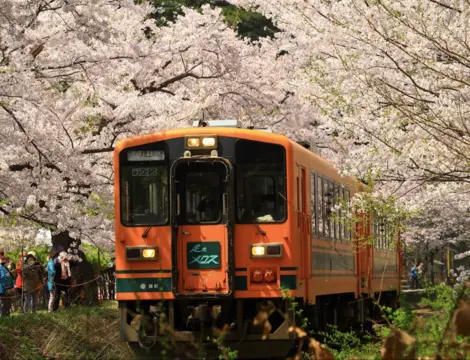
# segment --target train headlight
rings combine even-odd
[[[262,244],[252,244],[251,247],[251,257],[260,258],[266,258],[270,257],[270,258],[274,257],[281,258],[283,255],[283,245],[280,243],[264,243]]]
[[[129,261],[137,261],[156,260],[158,255],[158,248],[156,247],[142,246],[133,246],[129,247],[126,247],[126,260]]]
[[[187,147],[192,148],[201,146],[200,145],[200,139],[198,138],[187,138]]]
[[[156,257],[156,253],[155,249],[143,249],[142,253],[142,257],[144,258],[151,259]]]
[[[251,251],[252,255],[255,256],[261,256],[265,255],[265,247],[263,246],[252,246]]]
[[[217,149],[217,139],[218,139],[217,135],[209,134],[205,134],[203,135],[191,135],[185,136],[185,148],[195,150],[213,150]]]
[[[216,141],[214,137],[204,137],[202,140],[202,146],[205,147],[215,147],[216,145]]]

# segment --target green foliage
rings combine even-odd
[[[384,243],[388,234],[393,234],[392,238],[397,240],[398,232],[403,231],[405,220],[417,214],[417,212],[406,210],[400,206],[397,200],[394,196],[383,197],[377,195],[374,191],[375,180],[380,178],[381,174],[379,170],[369,169],[361,180],[362,185],[358,192],[349,202],[341,199],[337,202],[341,209],[339,212],[333,211],[329,218],[333,221],[341,223],[353,233],[356,226],[369,228],[378,224],[377,233],[365,234],[361,234],[359,240],[361,244],[374,244],[381,239]],[[396,246],[396,241],[392,241],[390,247],[393,248]],[[372,215],[372,223],[370,223],[369,215]]]
[[[469,344],[469,339],[458,336],[453,344],[449,344],[447,329],[457,302],[461,299],[470,297],[470,288],[465,288],[463,284],[455,288],[444,285],[439,285],[426,290],[425,295],[419,304],[419,309],[413,309],[413,306],[402,297],[400,302],[401,307],[395,310],[385,306],[381,306],[386,323],[373,325],[375,334],[359,335],[352,331],[340,331],[334,326],[330,326],[328,330],[317,334],[322,338],[322,343],[329,348],[336,360],[357,359],[381,359],[380,349],[386,337],[392,334],[392,328],[409,333],[416,341],[416,349],[418,358],[435,357],[437,343],[443,342],[443,352],[451,358],[461,358],[458,353],[460,344]],[[290,301],[294,309],[299,304],[284,290],[284,298]],[[296,316],[300,317],[303,329],[306,330],[307,320],[302,318],[302,311],[295,310]]]
[[[118,312],[114,302],[113,306],[95,307],[74,307],[67,310],[50,313],[42,311],[32,314],[15,314],[7,318],[0,318],[0,359],[5,360],[28,359],[36,360],[55,359],[104,359],[115,360],[133,359],[133,355],[126,344],[118,341],[119,327]]]
[[[416,349],[418,357],[422,358],[435,356],[436,346],[442,339],[446,339],[445,330],[450,321],[456,303],[460,297],[466,297],[470,296],[470,289],[461,287],[454,288],[444,285],[439,285],[427,289],[425,295],[421,300],[419,304],[419,309],[413,311],[410,304],[401,300],[401,308],[394,311],[390,308],[382,307],[387,318],[393,327],[407,332],[412,336],[416,338]],[[377,334],[380,338],[384,338],[390,334],[390,328],[386,326],[381,326],[376,329]],[[457,354],[455,349],[448,349],[450,358],[456,358]],[[464,339],[457,337],[456,344],[464,342]],[[444,340],[444,345],[449,341]]]
[[[83,211],[83,213],[90,217],[94,217],[98,216],[102,214],[106,214],[107,219],[110,220],[114,219],[114,209],[113,205],[107,201],[98,193],[92,192],[90,195],[88,200],[93,202],[92,204],[87,206]]]
[[[223,15],[227,24],[236,29],[240,37],[249,39],[255,41],[264,37],[273,37],[279,30],[272,22],[261,14],[255,11],[248,11],[232,5],[225,1],[205,0],[153,0],[156,11],[152,13],[151,17],[155,19],[158,26],[166,26],[176,21],[177,17],[183,14],[182,7],[187,7],[198,10],[204,5],[208,4],[214,7],[221,7]]]
[[[218,348],[221,353],[218,358],[220,360],[234,360],[238,358],[238,352],[237,350],[233,350],[229,347],[224,345],[224,340],[228,333],[224,331],[221,331],[219,335],[219,336],[213,338],[212,341]]]
[[[102,119],[100,115],[87,115],[84,120],[83,122],[84,124],[80,127],[79,128],[74,130],[74,132],[77,136],[81,135],[85,135],[92,132],[96,131],[97,127],[100,123]]]
[[[374,359],[379,358],[379,345],[372,342],[372,337],[368,335],[360,337],[353,331],[344,332],[339,330],[334,326],[329,325],[329,330],[326,332],[320,332],[320,334],[323,338],[324,343],[333,353],[335,360],[344,360],[349,359],[352,357],[356,357],[362,359]]]
[[[383,311],[383,315],[393,326],[402,330],[408,331],[411,327],[414,318],[412,310],[412,305],[408,302],[401,298],[400,303],[400,307],[394,311],[392,308],[384,306],[381,307]]]
[[[436,286],[427,288],[426,291],[426,296],[421,299],[420,306],[424,307],[428,307],[432,309],[432,310],[443,311],[450,313],[453,308],[458,296],[458,290],[460,287],[453,288],[443,284],[441,284]]]
[[[307,317],[303,314],[303,310],[300,306],[300,305],[293,296],[289,295],[289,290],[285,288],[281,287],[281,290],[283,299],[288,301],[291,307],[293,313],[295,317],[296,322],[299,326],[299,327],[311,335],[311,332],[308,332],[309,322]]]
[[[21,245],[7,254],[11,260],[13,260],[16,265],[18,262],[18,256],[19,252],[24,251],[28,252],[33,250],[36,254],[38,261],[42,264],[46,264],[49,256],[49,253],[48,246],[44,245],[40,246],[24,247],[26,248],[21,249]]]
[[[109,254],[105,251],[101,250],[97,247],[93,245],[81,243],[80,248],[84,253],[86,257],[87,261],[91,263],[95,269],[99,270],[106,269],[112,260]],[[18,262],[18,255],[20,251],[25,251],[27,252],[32,251],[36,252],[37,257],[39,262],[45,265],[49,258],[49,246],[45,245],[38,246],[34,246],[24,247],[23,249],[19,246],[6,254],[16,263]]]
[[[82,243],[79,248],[84,252],[87,261],[91,263],[95,269],[101,270],[106,269],[112,260],[108,252],[102,250],[95,246],[87,244]]]

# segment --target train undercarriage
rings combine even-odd
[[[398,307],[397,293],[393,291],[378,293],[373,298],[367,297],[354,298],[354,294],[337,294],[317,297],[316,305],[304,305],[302,300],[266,299],[232,299],[196,300],[185,298],[172,301],[120,301],[121,341],[127,341],[139,359],[217,359],[223,350],[233,354],[237,350],[236,359],[284,359],[297,351],[298,341],[291,327],[302,325],[302,319],[298,316],[301,309],[301,317],[308,318],[309,330],[317,331],[329,331],[329,326],[334,326],[339,330],[371,331],[371,322],[380,321],[381,315],[380,308],[374,304],[380,297],[380,304],[394,308]]]

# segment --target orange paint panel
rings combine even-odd
[[[228,257],[229,251],[228,246],[227,229],[225,224],[208,226],[198,225],[181,225],[178,230],[177,247],[177,265],[180,272],[177,285],[177,291],[182,294],[208,292],[206,293],[222,293],[226,294],[229,292],[228,275],[227,271],[228,265]],[[208,248],[215,245],[219,250],[218,254],[214,255]]]
[[[266,289],[262,290],[253,290],[235,291],[235,297],[238,298],[279,298],[284,297],[284,293],[279,290],[269,290]],[[293,290],[289,291],[287,291],[287,295],[290,296],[298,296],[297,292]]]
[[[174,300],[175,298],[173,293],[171,292],[153,293],[147,292],[137,293],[133,292],[130,292],[126,293],[120,293],[116,294],[116,300],[121,301],[145,300]]]
[[[156,226],[151,228],[147,235],[147,238],[142,238],[142,234],[145,232],[147,227],[127,227],[117,224],[115,229],[116,237],[115,252],[116,250],[116,269],[118,272],[124,270],[171,270],[171,232],[169,226]],[[127,261],[126,256],[126,247],[131,247],[134,246],[157,246],[157,260]]]

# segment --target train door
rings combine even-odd
[[[301,280],[304,285],[305,297],[306,297],[308,293],[309,263],[309,254],[311,253],[310,240],[310,223],[307,211],[307,197],[306,174],[306,169],[298,164],[297,167],[297,190],[298,194],[297,198],[298,220],[298,226],[300,245],[300,270]]]
[[[231,177],[232,173],[231,165],[221,159],[180,159],[173,164],[172,171],[172,228],[173,292],[177,295],[195,296],[220,295],[230,295],[232,291],[233,257],[233,238],[232,234],[233,214]]]

